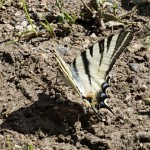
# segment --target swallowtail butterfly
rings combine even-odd
[[[128,31],[123,31],[117,34],[113,35],[112,35],[107,38],[100,41],[94,45],[90,47],[85,51],[75,58],[73,62],[69,65],[62,59],[58,51],[57,51],[53,48],[56,59],[59,65],[60,72],[65,80],[82,98],[85,101],[88,108],[92,108],[96,114],[100,117],[98,110],[102,108],[106,108],[113,113],[113,112],[109,106],[107,105],[106,101],[108,97],[106,94],[106,90],[109,86],[108,81],[109,73],[111,70],[117,59],[123,51],[129,44],[133,37],[133,36],[132,32]]]

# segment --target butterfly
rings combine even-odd
[[[75,58],[71,64],[72,65],[69,65],[63,60],[58,51],[53,48],[56,60],[57,60],[59,66],[59,70],[65,81],[68,84],[73,88],[75,92],[79,94],[85,102],[87,108],[92,108],[93,110],[98,116],[100,119],[100,115],[98,112],[99,109],[104,108],[108,109],[108,110],[114,114],[112,110],[105,101],[109,98],[107,97],[106,91],[109,86],[109,73],[111,70],[117,59],[123,51],[129,44],[133,37],[133,33],[130,31],[122,31],[117,34],[113,35],[112,35],[98,42],[92,46]]]

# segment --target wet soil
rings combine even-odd
[[[102,117],[101,122],[92,111],[86,114],[82,105],[82,99],[68,86],[61,79],[58,74],[58,67],[54,55],[50,46],[55,45],[64,46],[69,49],[68,54],[63,58],[69,63],[86,47],[107,36],[112,32],[112,28],[100,29],[93,24],[92,20],[88,20],[78,19],[73,25],[65,24],[66,28],[60,26],[56,20],[56,15],[60,12],[53,1],[28,1],[28,5],[29,13],[32,17],[38,27],[40,21],[36,17],[35,12],[42,13],[52,22],[56,33],[55,37],[49,36],[44,28],[39,27],[38,29],[42,34],[42,36],[24,36],[17,41],[19,32],[16,28],[17,23],[19,26],[27,18],[20,2],[16,1],[9,2],[1,7],[0,34],[0,124],[0,149],[28,149],[32,144],[34,149],[47,150],[54,149],[58,150],[61,149],[74,150],[78,149],[85,150],[90,149],[94,150],[105,149],[141,149],[143,150],[150,149],[150,58],[150,49],[145,48],[138,39],[142,38],[150,32],[144,25],[150,20],[150,5],[144,5],[140,6],[133,11],[131,10],[135,5],[124,3],[120,6],[127,11],[132,11],[127,16],[125,19],[137,23],[129,27],[136,34],[133,40],[116,62],[111,72],[113,78],[109,89],[110,97],[107,102],[116,115],[114,116],[106,110],[100,110]],[[81,13],[81,3],[69,1],[65,1],[64,5],[64,9],[77,15]],[[90,34],[95,33],[97,37],[93,38]],[[116,33],[120,26],[115,29]]]

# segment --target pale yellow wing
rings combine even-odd
[[[80,85],[80,82],[76,81],[74,77],[73,76],[73,72],[71,72],[70,67],[66,62],[65,64],[65,62],[61,57],[59,53],[60,52],[57,52],[52,46],[53,52],[54,50],[55,57],[57,61],[59,66],[59,70],[63,78],[66,83],[67,84],[71,86],[75,92],[76,92],[81,95],[81,86],[83,85]]]

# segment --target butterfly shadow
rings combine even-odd
[[[37,134],[41,131],[45,134],[49,136],[54,135],[58,135],[60,134],[67,135],[72,133],[75,132],[75,123],[79,121],[82,125],[82,128],[88,128],[89,126],[88,122],[90,117],[90,114],[87,115],[83,113],[83,109],[81,105],[77,103],[72,102],[68,100],[67,100],[61,104],[57,104],[55,100],[54,99],[50,99],[49,95],[48,95],[44,93],[40,93],[39,95],[38,93],[38,100],[31,105],[26,107],[19,108],[19,109],[11,113],[0,126],[0,130],[9,130],[18,132],[24,134]],[[69,101],[71,104],[70,106],[68,103]]]

